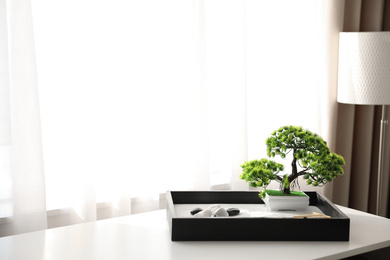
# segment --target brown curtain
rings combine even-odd
[[[326,193],[334,203],[370,213],[376,214],[377,181],[379,142],[379,137],[381,114],[381,106],[354,105],[338,104],[336,139],[335,152],[341,154],[345,159],[346,163],[344,175],[334,180],[330,187],[325,187]],[[342,31],[347,32],[390,31],[390,0],[346,0],[344,7],[343,27]],[[384,169],[382,177],[381,211],[379,215],[390,217],[389,197],[390,177],[390,126],[388,126],[386,132],[384,164]],[[390,105],[387,108],[387,114],[390,115]]]

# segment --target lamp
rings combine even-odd
[[[355,32],[351,33],[340,33],[339,44],[339,65],[337,101],[341,103],[367,105],[382,105],[382,117],[380,131],[377,195],[377,215],[380,215],[381,195],[381,180],[383,168],[383,158],[385,134],[385,128],[388,123],[386,119],[386,105],[390,105],[390,32]]]

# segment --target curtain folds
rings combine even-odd
[[[375,213],[376,209],[378,159],[379,143],[379,132],[381,113],[381,107],[377,106],[369,106],[338,104],[336,152],[342,154],[346,160],[345,175],[336,179],[333,185],[329,187],[327,191],[335,203],[368,212]],[[354,1],[346,0],[343,16],[343,32],[388,31],[390,28],[389,1]],[[385,216],[389,216],[387,212],[389,200],[389,183],[390,167],[389,153],[390,141],[388,137],[385,146],[385,160],[382,188],[382,211],[380,215]],[[390,134],[389,128],[386,128],[386,136]]]
[[[10,104],[9,84],[8,51],[8,42],[7,31],[8,33],[7,24],[7,13],[5,0],[0,1],[0,32],[3,36],[0,40],[0,145],[7,145],[10,143],[11,135]]]
[[[7,176],[2,176],[2,182],[12,183],[10,195],[12,206],[7,214],[2,216],[6,219],[0,230],[1,236],[41,230],[47,228],[47,221],[45,201],[45,184],[44,180],[40,122],[35,54],[30,1],[26,0],[7,1],[7,7],[9,47],[9,70],[11,133],[11,143],[4,147],[1,159],[8,167],[2,169],[7,171]]]

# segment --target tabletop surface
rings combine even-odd
[[[351,223],[350,242],[318,242],[314,241],[296,242],[246,241],[240,242],[173,242],[170,239],[168,223],[165,210],[156,211],[57,228],[0,238],[0,259],[14,260],[54,259],[58,260],[67,259],[133,259],[186,260],[199,259],[206,260],[211,259],[238,260],[243,258],[247,260],[264,259],[338,259],[390,246],[390,219],[380,217],[344,207],[338,206],[343,212],[349,216]]]

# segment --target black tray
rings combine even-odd
[[[258,191],[167,191],[167,214],[172,241],[349,241],[350,219],[326,198],[317,192],[305,192],[310,198],[310,205],[316,206],[325,214],[331,217],[318,219],[309,218],[305,219],[287,218],[261,218],[253,217],[241,218],[237,217],[227,218],[177,218],[175,211],[174,204],[265,204],[258,196]]]

